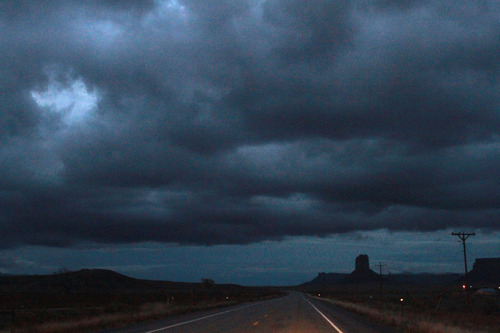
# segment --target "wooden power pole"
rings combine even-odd
[[[470,286],[468,276],[467,260],[466,251],[466,245],[465,241],[471,236],[475,236],[475,233],[467,233],[461,232],[457,233],[453,232],[451,236],[458,236],[462,242],[463,244],[464,257],[465,277],[465,289],[467,293],[467,297],[469,304],[470,302]]]
[[[382,271],[382,267],[387,265],[381,263],[383,262],[380,262],[377,266],[379,266],[379,271],[380,287],[380,293],[382,296],[383,290],[383,284]]]

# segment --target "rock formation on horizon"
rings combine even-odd
[[[369,265],[369,259],[368,255],[366,255],[362,254],[358,256],[355,261],[355,271],[360,272],[366,272],[370,270]]]
[[[469,278],[470,284],[476,287],[491,287],[496,289],[500,284],[500,258],[479,258],[474,261],[473,269],[469,273]]]
[[[371,270],[369,264],[369,259],[368,255],[364,254],[360,254],[355,261],[355,270],[346,277],[343,282],[352,283],[359,283],[380,281],[380,275]]]

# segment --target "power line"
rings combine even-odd
[[[382,264],[382,262],[375,266],[379,266],[379,270],[380,274],[379,273],[380,285],[380,292],[381,296],[383,292],[383,283],[382,272],[382,268],[383,266],[387,266],[386,264]]]
[[[465,289],[467,293],[467,297],[469,304],[470,302],[470,286],[468,276],[467,260],[466,251],[466,245],[465,241],[471,236],[475,236],[475,233],[463,233],[465,232],[454,233],[453,231],[452,236],[458,236],[461,240],[463,245],[464,257],[465,277]]]

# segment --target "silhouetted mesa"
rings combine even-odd
[[[318,273],[317,277],[310,281],[302,284],[303,287],[329,286],[345,284],[371,284],[380,282],[380,275],[370,269],[369,262],[369,256],[362,254],[357,257],[355,261],[355,269],[351,274],[337,273]],[[424,286],[455,285],[460,286],[463,282],[463,274],[453,273],[441,273],[439,274],[425,273],[416,274],[412,273],[402,273],[400,274],[394,274],[383,276],[384,284],[389,285],[419,285]],[[470,273],[470,279],[475,286],[482,287],[493,287],[499,282],[500,258],[489,258],[487,259],[478,259],[474,265],[474,269]]]
[[[362,283],[369,282],[380,281],[380,276],[372,270],[370,269],[369,264],[369,259],[368,255],[362,254],[356,258],[355,263],[355,270],[346,277],[343,282],[348,283]]]
[[[370,270],[369,265],[369,259],[368,255],[364,255],[362,254],[358,256],[355,261],[355,271],[361,272],[365,272]]]
[[[369,264],[369,257],[365,254],[361,254],[356,258],[355,263],[355,270],[349,274],[337,273],[319,273],[317,277],[310,281],[301,285],[306,286],[330,285],[339,284],[353,284],[375,282],[381,281],[379,275],[370,269]]]
[[[318,273],[317,277],[310,281],[304,283],[300,286],[321,286],[334,285],[338,284],[342,281],[344,280],[347,275],[348,274],[342,273],[330,273],[320,272],[322,273]]]
[[[470,284],[474,287],[488,287],[497,288],[500,284],[500,258],[479,258],[474,261],[473,269],[469,273],[469,280]]]

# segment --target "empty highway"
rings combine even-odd
[[[369,321],[362,317],[346,311],[327,303],[312,299],[298,292],[293,292],[285,297],[219,309],[172,317],[159,321],[138,324],[126,328],[104,331],[108,333],[169,333],[190,332],[197,333],[204,332],[209,333],[222,332],[226,333],[235,332],[305,332],[309,333],[318,332],[353,333],[390,333],[398,331]]]

